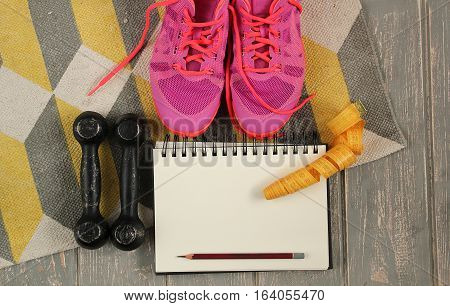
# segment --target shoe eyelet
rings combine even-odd
[[[179,54],[178,53],[178,47],[175,47],[173,53],[175,55]]]

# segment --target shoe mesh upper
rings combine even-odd
[[[286,103],[293,93],[295,89],[293,85],[286,82],[277,77],[272,77],[265,81],[257,81],[249,78],[250,82],[258,93],[271,107],[279,109]],[[269,115],[271,112],[259,104],[254,98],[247,86],[241,78],[232,84],[233,87],[248,110],[257,115]]]
[[[185,115],[189,115],[191,116],[199,113],[207,107],[217,96],[221,90],[218,86],[214,85],[210,80],[206,79],[199,81],[191,81],[178,74],[168,78],[159,80],[160,89],[167,100],[176,110]]]

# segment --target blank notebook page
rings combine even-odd
[[[156,272],[264,271],[279,270],[325,270],[329,268],[329,252],[327,194],[326,179],[295,194],[271,201],[265,200],[262,192],[265,186],[286,175],[312,162],[326,152],[326,146],[319,146],[319,154],[313,154],[313,147],[309,146],[309,154],[303,154],[303,145],[295,155],[292,147],[288,147],[288,154],[282,154],[283,146],[279,147],[277,156],[273,154],[273,147],[268,147],[268,155],[263,155],[263,147],[257,147],[257,154],[253,156],[253,148],[249,146],[247,156],[243,156],[242,148],[238,148],[238,156],[233,156],[229,147],[227,157],[222,156],[222,148],[218,143],[217,156],[213,156],[211,145],[206,148],[207,156],[203,157],[201,146],[197,148],[198,155],[193,158],[191,149],[187,148],[185,158],[181,153],[181,143],[168,143],[167,157],[162,157],[162,143],[157,143],[154,150],[155,222],[155,250]],[[195,253],[305,253],[305,259],[255,260],[188,260],[177,256]],[[174,144],[178,148],[176,157],[172,156]]]

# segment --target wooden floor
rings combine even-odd
[[[332,240],[334,268],[330,271],[314,272],[229,273],[221,274],[155,275],[153,264],[153,248],[149,239],[143,247],[131,253],[122,253],[109,245],[97,251],[73,250],[0,270],[0,284],[5,285],[433,285],[450,285],[449,175],[448,171],[449,157],[449,73],[450,8],[448,0],[363,0],[363,5],[368,15],[370,28],[377,40],[380,60],[398,121],[408,140],[408,148],[379,161],[347,171],[331,180]]]

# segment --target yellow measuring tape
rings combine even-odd
[[[331,148],[326,154],[304,168],[298,170],[275,182],[264,189],[264,194],[267,200],[271,200],[291,194],[320,181],[320,177],[328,178],[338,172],[350,166],[356,162],[357,156],[362,154],[363,148],[362,138],[365,121],[361,118],[361,114],[365,112],[363,105],[359,102],[351,104],[332,120],[327,125],[335,137],[331,144]]]

